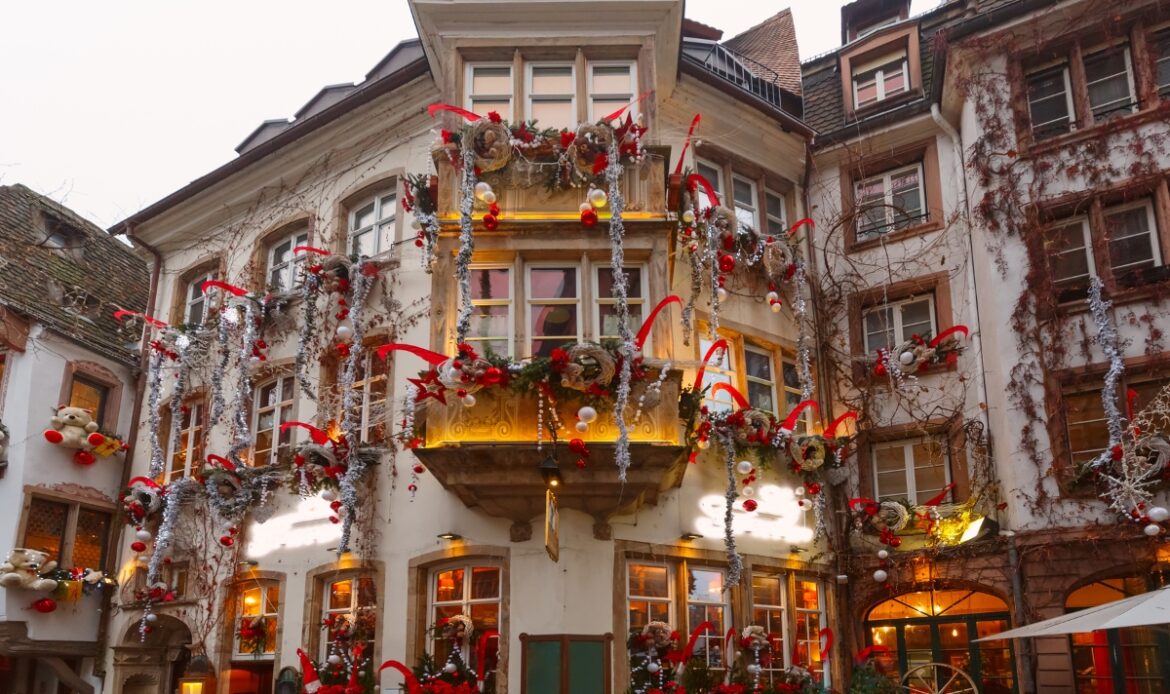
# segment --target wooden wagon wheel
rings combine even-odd
[[[902,679],[900,691],[910,694],[978,694],[979,690],[969,675],[960,669],[941,663],[929,663],[915,667],[908,671]]]

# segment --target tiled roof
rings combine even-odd
[[[803,84],[804,121],[819,133],[835,130],[844,125],[844,111],[843,96],[837,56],[833,54],[819,60],[815,63],[802,66],[805,74]]]
[[[0,306],[29,317],[95,352],[128,364],[135,364],[138,358],[123,346],[139,337],[138,328],[121,326],[113,317],[114,311],[120,308],[140,312],[144,310],[149,286],[148,265],[128,247],[73,211],[22,185],[0,186]],[[54,248],[47,243],[47,229],[57,230],[66,241],[63,248]]]
[[[759,63],[776,73],[778,85],[796,95],[801,95],[801,77],[798,47],[793,19],[789,9],[785,9],[775,15],[725,42],[726,47]]]
[[[714,41],[719,41],[722,37],[724,31],[689,18],[684,18],[682,25],[682,36],[702,39]]]

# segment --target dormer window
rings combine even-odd
[[[891,15],[876,21],[860,26],[856,32],[856,39],[860,39],[872,34],[883,28],[894,24],[900,20],[899,15]]]
[[[859,109],[909,91],[907,52],[903,49],[896,52],[883,55],[876,59],[864,62],[853,67],[853,99],[855,108]]]

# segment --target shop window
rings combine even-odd
[[[361,258],[367,258],[377,256],[392,250],[396,233],[397,196],[395,183],[391,182],[386,190],[372,196],[355,206],[349,214],[348,226],[349,254]]]
[[[373,576],[354,574],[324,582],[320,648],[320,658],[324,659],[333,654],[350,653],[357,644],[362,644],[366,652],[372,652],[372,647],[377,637],[378,615],[377,592]]]
[[[864,328],[864,348],[867,354],[872,354],[880,350],[889,350],[911,339],[916,335],[924,338],[936,334],[937,328],[933,295],[880,304],[866,310],[862,313]]]
[[[827,686],[830,682],[828,667],[822,651],[821,630],[827,625],[825,611],[825,597],[823,585],[817,581],[798,578],[795,589],[795,632],[794,636],[796,644],[794,664],[809,671],[815,680]]]
[[[789,642],[788,586],[787,575],[782,573],[754,572],[751,577],[752,595],[752,615],[750,624],[763,627],[767,633],[772,650],[771,662],[766,669],[762,680],[770,685],[775,677],[780,682],[779,676],[791,663],[791,649],[786,646]]]
[[[23,538],[20,546],[47,552],[52,560],[65,568],[77,566],[99,571],[106,571],[109,551],[109,537],[113,514],[107,510],[95,508],[68,501],[36,496],[29,498],[27,513],[24,520]]]
[[[1136,627],[1072,634],[1070,638],[1076,694],[1097,694],[1103,692],[1143,692],[1170,691],[1170,636],[1154,627]],[[1066,600],[1066,612],[1072,612],[1095,607],[1160,588],[1163,577],[1157,573],[1149,575],[1123,577],[1094,581],[1071,592]]]
[[[433,625],[461,614],[470,617],[473,623],[475,638],[490,631],[500,633],[502,572],[499,566],[473,563],[437,568],[430,571],[429,623]],[[478,642],[466,637],[459,646],[464,662],[474,671],[479,668]],[[437,665],[442,666],[449,656],[450,642],[442,635],[434,635],[430,642],[432,655]],[[485,654],[485,671],[494,672],[498,666],[499,635],[489,641]]]
[[[259,385],[255,390],[253,405],[253,421],[254,443],[252,465],[257,466],[275,464],[285,455],[291,453],[293,442],[293,429],[281,430],[281,424],[296,420],[295,413],[297,394],[295,378],[290,375],[277,377]]]
[[[936,496],[950,483],[949,447],[945,439],[938,437],[875,443],[872,448],[875,499],[897,501],[909,500],[913,504],[922,504]]]

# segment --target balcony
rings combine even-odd
[[[555,171],[556,163],[526,161],[513,158],[506,168],[480,176],[494,189],[501,212],[501,228],[517,222],[580,221],[579,207],[585,200],[586,188],[552,189],[545,183]],[[622,178],[622,188],[625,204],[623,218],[626,222],[666,220],[665,158],[657,153],[647,153],[641,160],[627,163]],[[453,152],[458,156],[456,147],[450,144],[447,149],[435,150],[435,162],[439,178],[439,219],[445,225],[458,225],[460,217],[460,172],[451,165],[448,155]],[[478,220],[487,210],[487,206],[477,200],[473,215]],[[601,225],[609,220],[609,207],[598,210]]]
[[[517,395],[505,390],[491,389],[477,392],[477,405],[468,409],[454,400],[445,406],[432,401],[419,417],[425,420],[424,443],[414,451],[444,488],[456,494],[468,507],[514,521],[513,540],[521,540],[530,532],[530,521],[544,513],[544,482],[537,467],[553,450],[546,433],[542,450],[536,448],[538,397],[534,394]],[[613,455],[618,432],[610,413],[602,412],[586,433],[577,433],[572,425],[581,402],[559,402],[556,409],[564,428],[555,450],[563,480],[558,490],[559,506],[584,512],[595,518],[595,536],[604,536],[610,516],[631,513],[644,505],[656,505],[660,493],[680,486],[687,461],[687,449],[682,439],[679,418],[681,371],[672,370],[663,383],[660,402],[630,423],[630,446],[632,461],[625,484],[619,481]],[[590,450],[585,468],[576,467],[577,456],[564,445],[570,438],[581,438]],[[634,412],[644,381],[634,386],[629,411]]]

